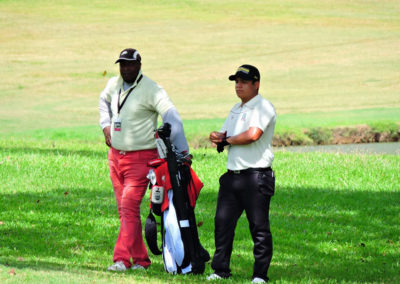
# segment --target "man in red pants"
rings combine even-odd
[[[161,115],[163,122],[171,123],[171,139],[178,151],[188,153],[188,145],[185,138],[181,119],[176,109],[164,89],[142,73],[141,68],[141,57],[137,50],[129,48],[122,51],[116,63],[120,63],[120,75],[110,79],[101,94],[99,104],[100,122],[105,138],[105,142],[110,148],[108,156],[110,175],[116,199],[120,223],[120,231],[114,249],[113,264],[107,269],[111,271],[124,271],[128,269],[146,269],[151,263],[142,236],[142,227],[140,217],[140,205],[147,188],[148,180],[146,176],[149,171],[147,162],[158,157],[154,136],[154,131],[157,126],[157,116]]]

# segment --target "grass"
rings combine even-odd
[[[161,258],[152,256],[152,268],[146,272],[116,274],[103,271],[111,262],[112,251],[118,228],[117,212],[107,170],[106,151],[98,125],[97,100],[108,79],[119,72],[113,63],[120,51],[128,46],[136,47],[142,54],[144,72],[166,89],[182,116],[189,140],[203,142],[210,131],[219,129],[230,108],[238,101],[227,77],[242,63],[255,64],[261,71],[261,93],[275,105],[278,115],[276,133],[300,133],[304,130],[368,124],[376,131],[396,131],[400,115],[400,88],[399,73],[400,53],[399,4],[393,0],[318,1],[314,0],[251,1],[204,0],[96,1],[2,0],[0,4],[0,121],[0,239],[0,283],[59,283],[204,282],[204,276],[170,276],[163,271]],[[342,283],[366,282],[391,283],[400,282],[399,195],[399,157],[387,155],[300,154],[277,152],[274,165],[277,176],[277,192],[270,207],[275,249],[270,275],[272,282],[289,283]],[[196,211],[198,220],[204,222],[199,235],[206,248],[213,252],[213,220],[219,176],[224,170],[226,157],[210,149],[194,150],[196,170],[205,183]],[[242,218],[239,223],[232,260],[233,283],[249,281],[252,258],[246,220]],[[148,194],[141,210],[144,219],[148,209]],[[206,273],[212,272],[208,264]]]
[[[306,114],[286,114],[278,115],[275,131],[275,137],[280,136],[282,141],[289,136],[291,141],[297,145],[322,144],[329,144],[332,134],[332,130],[341,127],[348,127],[349,131],[354,129],[354,125],[369,125],[372,131],[378,133],[392,133],[394,141],[398,141],[400,130],[400,122],[396,122],[400,116],[400,108],[388,108],[384,109],[376,109],[332,112],[328,113],[324,112],[317,112]],[[77,127],[66,127],[48,128],[44,127],[40,129],[23,130],[17,129],[12,132],[7,133],[8,137],[32,137],[51,140],[76,139],[93,140],[98,139],[101,132],[99,126],[95,125],[86,125]],[[219,130],[225,120],[221,118],[219,119],[187,119],[183,121],[186,136],[192,148],[205,147],[210,147],[208,136],[211,131]],[[375,113],[379,113],[379,118],[374,117]]]
[[[0,199],[0,244],[0,282],[5,283],[63,283],[66,278],[71,283],[94,282],[99,283],[160,282],[186,282],[203,283],[206,276],[172,276],[164,272],[161,257],[151,256],[153,264],[147,272],[115,274],[104,272],[112,259],[113,245],[118,232],[118,221],[115,202],[108,174],[106,155],[107,150],[99,134],[98,141],[66,137],[48,141],[40,137],[0,139],[0,177],[2,181]],[[307,282],[328,283],[354,283],[377,282],[393,283],[400,281],[399,266],[400,249],[399,228],[400,209],[398,202],[400,195],[399,173],[400,157],[393,155],[348,155],[315,153],[299,154],[277,151],[274,164],[277,180],[277,189],[271,205],[271,221],[275,252],[269,275],[272,282],[291,283]],[[199,229],[201,242],[212,254],[214,249],[213,238],[213,223],[218,187],[218,178],[224,171],[226,160],[225,154],[217,154],[214,149],[194,149],[194,168],[205,185],[201,193],[196,210],[197,220],[204,223]],[[251,277],[252,257],[252,247],[246,219],[242,215],[237,228],[231,264],[234,276],[232,283],[245,282]],[[142,206],[142,221],[148,213],[149,195],[147,193]],[[206,267],[206,274],[212,272],[209,263]]]
[[[381,114],[391,112],[390,120],[398,122],[400,83],[398,74],[400,34],[398,15],[400,11],[396,1],[323,1],[307,0],[301,2],[290,0],[264,2],[260,0],[252,1],[251,5],[242,1],[190,1],[186,0],[174,1],[114,1],[98,0],[85,3],[77,0],[69,1],[16,1],[4,0],[0,2],[1,38],[0,53],[6,55],[0,58],[0,122],[7,126],[0,129],[1,134],[34,129],[96,125],[98,96],[109,78],[119,72],[113,61],[125,46],[135,46],[142,54],[144,72],[165,88],[185,120],[224,118],[232,105],[237,102],[232,83],[226,79],[240,64],[249,63],[258,66],[262,75],[260,92],[274,103],[279,115],[288,114],[288,125],[297,124],[296,120],[310,120],[314,113],[335,126],[339,115],[339,124],[343,117],[362,122],[369,111],[368,119],[381,120]]]

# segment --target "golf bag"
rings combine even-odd
[[[205,262],[210,261],[210,255],[202,246],[199,239],[194,211],[196,201],[203,184],[191,168],[189,163],[185,156],[175,151],[175,147],[171,144],[170,139],[171,128],[170,124],[166,123],[156,131],[155,136],[160,159],[149,162],[151,169],[148,176],[151,188],[151,198],[150,213],[146,220],[145,229],[145,236],[148,246],[154,255],[163,254],[164,269],[168,272],[174,274],[184,274],[188,273],[201,274],[205,271]],[[161,217],[161,238],[162,242],[161,251],[159,250],[157,242],[157,224],[153,213]]]

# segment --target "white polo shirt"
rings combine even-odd
[[[157,119],[158,115],[163,115],[170,109],[174,107],[172,102],[163,88],[158,85],[148,77],[144,75],[140,71],[136,80],[130,88],[124,91],[123,86],[123,80],[121,76],[117,76],[110,79],[100,96],[102,99],[111,104],[111,139],[112,147],[119,150],[127,151],[131,151],[148,149],[152,149],[156,148],[154,136],[154,131],[157,126]],[[121,127],[119,131],[116,131],[116,122],[118,118],[121,122]],[[118,115],[118,96],[120,106],[127,96],[126,102],[123,105]],[[139,82],[137,81],[142,77]]]
[[[228,153],[227,170],[241,170],[249,168],[260,168],[271,167],[274,157],[272,150],[272,140],[274,132],[276,117],[275,107],[271,103],[259,94],[243,105],[240,103],[236,104],[231,110],[229,115],[220,131],[221,132],[227,131],[227,137],[236,135],[246,131],[251,127],[256,127],[264,131],[258,141],[245,145],[230,145],[228,149]]]

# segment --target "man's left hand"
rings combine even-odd
[[[104,126],[103,133],[105,138],[105,142],[107,146],[111,147],[111,135],[110,133],[111,129],[110,131],[111,127],[110,126],[106,126],[105,128]]]

